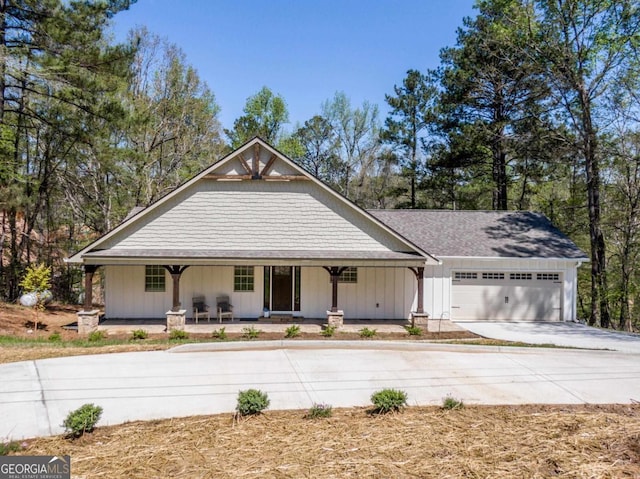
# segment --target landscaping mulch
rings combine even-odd
[[[60,437],[31,439],[22,454],[71,455],[72,476],[94,478],[476,478],[640,478],[640,405],[576,406],[542,406],[492,407],[476,406],[450,411],[432,407],[412,407],[401,413],[381,416],[372,415],[364,408],[336,409],[330,419],[304,419],[305,411],[268,411],[263,415],[234,422],[231,414],[131,423],[120,426],[100,427],[93,433],[74,441]]]

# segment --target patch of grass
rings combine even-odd
[[[59,332],[55,332],[48,336],[48,341],[53,342],[58,342],[62,340],[62,338]]]
[[[225,327],[222,327],[218,330],[214,330],[212,333],[212,337],[215,339],[221,340],[225,340],[227,339],[227,335],[225,329]]]
[[[326,418],[331,417],[333,413],[333,409],[331,405],[327,404],[318,403],[314,403],[312,407],[306,412],[305,418],[309,419]]]
[[[449,410],[455,410],[464,408],[464,404],[462,400],[459,400],[455,398],[450,395],[447,395],[444,399],[443,397],[442,409]]]
[[[103,340],[106,339],[106,334],[105,332],[100,330],[96,330],[96,331],[91,332],[88,336],[87,340],[90,342],[98,342]]]
[[[76,410],[69,412],[62,425],[65,427],[65,431],[68,437],[75,438],[82,436],[84,433],[93,431],[102,414],[103,410],[101,407],[88,403],[90,404],[85,404]]]
[[[253,326],[249,326],[251,327],[246,327],[242,329],[242,337],[248,339],[257,339],[262,331],[258,330]]]
[[[417,326],[406,325],[404,327],[408,334],[412,336],[421,336],[423,332],[422,328],[421,328]]]
[[[299,325],[292,325],[285,329],[285,338],[294,338],[300,335],[301,331]]]
[[[132,332],[131,339],[134,340],[143,340],[148,338],[148,332],[143,329],[137,329],[133,331]]]
[[[185,340],[189,338],[189,336],[187,332],[183,330],[173,329],[169,334],[168,339],[173,341],[178,340]]]
[[[366,327],[359,330],[360,337],[365,338],[370,338],[375,336],[377,332],[375,329],[370,329]]]
[[[385,414],[391,412],[396,412],[400,411],[407,406],[407,393],[401,390],[387,388],[373,393],[371,397],[371,401],[374,406],[373,412],[377,414]]]
[[[321,335],[325,337],[333,337],[337,330],[337,327],[332,325],[326,325],[321,332]]]
[[[25,338],[17,336],[0,336],[0,345],[34,345],[47,343],[48,345],[49,341],[43,338],[33,338],[35,337]]]
[[[241,416],[256,415],[260,413],[269,406],[270,402],[267,394],[257,389],[250,389],[246,390],[243,390],[238,393],[236,410],[237,414]]]
[[[8,442],[0,442],[0,456],[4,456],[8,455],[12,453],[18,452],[22,450],[22,446],[19,442],[15,441],[10,441]]]

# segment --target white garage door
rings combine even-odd
[[[453,272],[452,285],[452,301],[451,318],[461,320],[532,320],[559,321],[561,317],[562,279],[561,273],[517,272],[490,272],[459,271]]]

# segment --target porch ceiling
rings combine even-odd
[[[134,249],[110,249],[84,253],[83,258],[85,264],[105,265],[114,264],[169,264],[192,265],[253,265],[257,266],[290,265],[313,266],[381,266],[386,267],[424,266],[428,258],[412,253],[385,251],[277,250],[211,250],[161,249],[148,250]]]

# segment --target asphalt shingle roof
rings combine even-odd
[[[424,250],[438,257],[454,256],[481,257],[550,258],[587,259],[585,253],[581,250],[565,235],[552,225],[548,218],[542,214],[531,212],[424,210],[369,210],[372,215]]]

